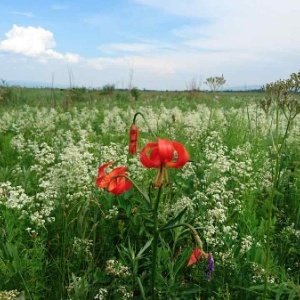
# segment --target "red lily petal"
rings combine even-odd
[[[113,163],[111,162],[107,163],[106,163],[99,167],[98,171],[98,175],[99,177],[104,176],[108,175],[104,172],[104,168],[105,169],[110,165]]]
[[[172,168],[181,168],[187,163],[189,159],[189,155],[187,151],[184,146],[180,143],[176,141],[171,141],[173,147],[177,153],[177,160],[175,161],[170,161],[166,162],[166,165]]]
[[[126,171],[126,167],[117,167],[113,169],[113,170],[107,175],[112,178],[120,175],[125,175],[125,176],[127,175]]]
[[[149,158],[153,164],[157,165],[157,167],[160,167],[161,163],[162,165],[161,159],[159,154],[159,150],[158,147],[154,147],[150,153]]]
[[[109,177],[110,176],[101,176],[103,177],[98,177],[96,180],[96,185],[100,188],[104,188],[108,186],[111,180]]]
[[[199,260],[200,259],[202,254],[202,250],[196,247],[193,251],[189,259],[187,266],[190,266],[196,263],[198,259]]]
[[[158,158],[158,155],[156,155],[156,151],[158,150],[155,150],[154,155],[152,153],[157,146],[157,143],[151,142],[149,142],[142,150],[140,154],[140,160],[143,165],[148,168],[159,168],[161,164],[161,163]],[[151,150],[150,155],[149,157],[148,155],[148,151]],[[153,155],[151,159],[151,154]]]
[[[126,181],[125,178],[120,178],[120,177],[111,181],[108,188],[108,191],[116,195],[122,194],[124,192],[128,190],[132,187],[132,183],[130,181]]]
[[[129,181],[124,177],[122,176],[127,176],[126,167],[118,167],[109,172],[108,174],[104,171],[106,167],[112,164],[113,163],[106,163],[101,166],[98,171],[99,176],[96,180],[96,185],[100,188],[107,188],[109,192],[117,195],[122,193],[128,190],[132,187],[132,183]]]
[[[172,161],[172,160],[174,157],[174,149],[171,141],[164,139],[159,139],[158,137],[158,148],[159,154],[161,161],[165,162]]]

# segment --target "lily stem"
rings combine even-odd
[[[136,119],[139,114],[143,119],[147,126],[149,131],[153,136],[154,138],[158,138],[157,137],[153,132],[150,127],[149,124],[144,116],[141,112],[136,112],[133,119],[133,124],[137,123],[136,122]]]
[[[158,241],[159,236],[158,221],[158,209],[161,195],[162,187],[159,187],[155,203],[154,202],[153,213],[154,231],[153,235],[152,252],[152,259],[151,280],[151,284],[152,300],[156,300],[156,293],[155,289],[156,279],[157,259]]]

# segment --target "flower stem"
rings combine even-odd
[[[156,280],[156,272],[157,260],[158,240],[159,236],[158,221],[158,209],[161,195],[162,187],[159,187],[157,196],[152,212],[153,216],[154,228],[153,236],[152,251],[152,260],[151,279],[151,286],[152,300],[155,300],[156,298],[155,286]]]
[[[123,177],[131,182],[136,189],[143,197],[148,203],[150,206],[150,199],[148,195],[144,193],[141,189],[136,183],[136,182],[129,177],[130,176],[124,175],[117,175],[116,178],[119,177]]]
[[[136,122],[136,119],[139,114],[143,119],[147,126],[149,131],[153,136],[155,138],[157,137],[153,132],[150,127],[149,124],[144,116],[141,112],[136,112],[133,119],[133,124],[137,123]]]

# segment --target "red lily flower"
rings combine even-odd
[[[203,253],[202,249],[201,249],[197,247],[193,250],[193,251],[189,259],[187,266],[190,266],[194,264],[200,259],[201,259],[201,257]]]
[[[137,144],[139,131],[137,126],[134,124],[132,124],[130,128],[129,137],[129,154],[131,154],[133,155],[137,153]]]
[[[106,163],[99,167],[98,172],[98,177],[96,180],[96,185],[100,188],[107,188],[110,193],[117,195],[121,194],[126,191],[130,189],[132,187],[132,183],[129,181],[124,177],[122,176],[127,176],[126,167],[118,167],[114,169],[107,174],[104,170],[110,165],[112,164],[111,161],[110,163]]]
[[[181,168],[187,163],[189,159],[189,155],[187,151],[184,146],[180,143],[176,141],[171,141],[164,139],[158,138],[156,143],[154,142],[150,142],[141,150],[140,160],[143,165],[148,168],[159,168],[158,174],[154,183],[154,186],[161,187],[164,177],[169,184],[169,181],[167,172],[166,167],[177,168]]]

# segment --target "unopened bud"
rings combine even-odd
[[[133,155],[137,153],[137,148],[138,136],[139,132],[138,127],[134,124],[132,124],[130,128],[129,135],[129,154],[131,154]]]

